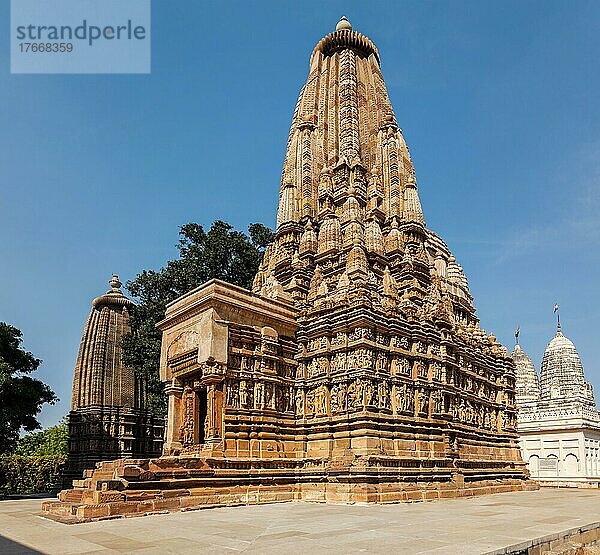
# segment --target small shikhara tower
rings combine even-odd
[[[111,289],[101,296],[94,299],[83,333],[74,373],[72,403],[69,415],[69,455],[65,475],[66,481],[81,477],[84,469],[94,467],[96,462],[130,456],[157,456],[161,453],[163,424],[145,409],[145,383],[123,361],[121,344],[123,336],[130,331],[129,312],[134,303],[123,294],[118,276],[114,275],[109,282]]]
[[[515,402],[515,365],[508,352],[479,326],[465,274],[441,238],[426,227],[410,155],[387,94],[376,46],[342,18],[335,31],[322,39],[311,54],[309,75],[294,111],[282,176],[275,240],[266,251],[251,292],[214,279],[171,303],[159,327],[163,332],[160,373],[170,402],[163,458],[155,460],[105,463],[74,490],[61,494],[63,501],[80,499],[71,509],[74,518],[82,519],[216,503],[250,503],[292,500],[382,502],[429,499],[528,488],[527,473],[517,445]],[[47,512],[58,512],[57,504],[46,504]]]

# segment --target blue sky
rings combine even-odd
[[[41,421],[50,426],[69,410],[72,374],[82,330],[92,298],[105,291],[112,271],[126,280],[145,268],[157,268],[176,255],[178,226],[191,221],[207,225],[221,218],[242,229],[254,221],[274,226],[281,168],[293,107],[308,70],[308,59],[316,41],[332,30],[342,14],[376,43],[395,112],[413,155],[426,222],[445,239],[465,269],[483,326],[512,348],[514,328],[521,323],[521,343],[539,368],[542,352],[554,332],[553,303],[559,301],[564,332],[576,343],[588,376],[600,394],[600,344],[597,331],[600,318],[600,103],[600,3],[595,1],[416,2],[204,2],[200,1],[153,2],[151,75],[10,75],[7,42],[0,65],[0,318],[23,330],[26,347],[45,361],[37,375],[54,387],[62,402],[43,411]],[[0,18],[8,34],[9,5],[1,3]]]

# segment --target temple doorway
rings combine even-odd
[[[197,391],[198,407],[197,416],[198,414],[198,443],[203,444],[206,438],[207,420],[207,392],[206,388],[203,388]]]

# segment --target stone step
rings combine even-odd
[[[42,513],[53,514],[59,516],[70,517],[76,514],[77,509],[82,503],[72,503],[56,501],[47,501],[42,503],[41,507]]]
[[[82,489],[71,489],[67,490],[64,490],[60,492],[58,497],[61,502],[66,503],[81,503],[83,495],[86,490]]]

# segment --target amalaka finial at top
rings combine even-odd
[[[336,27],[336,31],[347,30],[352,30],[352,26],[348,19],[347,20],[346,16],[342,16],[340,20],[337,24]]]
[[[379,55],[377,49],[371,40],[365,36],[353,30],[352,25],[346,17],[342,16],[336,26],[335,31],[325,36],[316,46],[311,57],[311,65],[314,57],[317,52],[321,52],[325,57],[331,56],[336,53],[348,49],[352,50],[361,57],[368,58],[373,55],[378,66],[379,64]]]
[[[119,279],[118,274],[114,274],[109,282],[109,284],[113,289],[120,290],[122,283]]]
[[[133,301],[124,295],[121,289],[122,285],[123,285],[117,274],[113,274],[112,278],[108,282],[111,288],[111,289],[104,294],[96,298],[92,301],[92,305],[99,310],[106,306],[113,307],[115,306],[120,307],[127,306],[127,307],[135,305]]]

